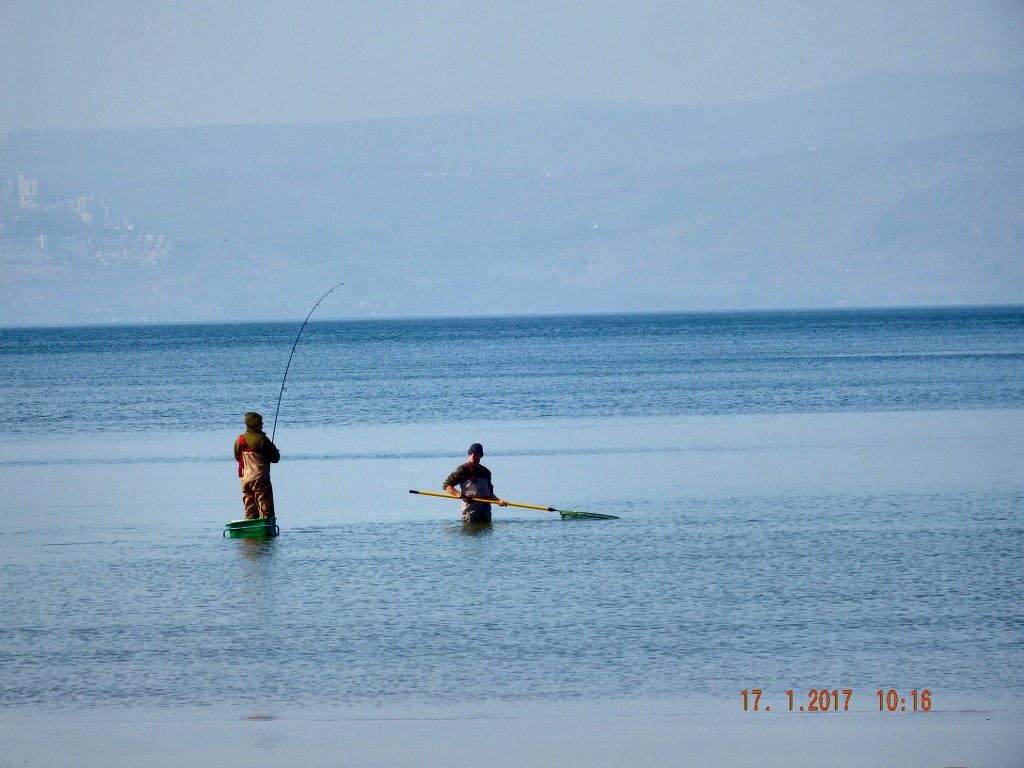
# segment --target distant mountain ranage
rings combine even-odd
[[[818,91],[756,102],[696,108],[554,102],[485,107],[463,114],[325,125],[246,126],[128,131],[19,132],[0,139],[0,178],[45,178],[61,189],[85,189],[117,210],[131,211],[136,227],[188,237],[192,249],[176,248],[155,264],[0,260],[0,324],[159,320],[238,320],[298,316],[333,279],[346,279],[346,291],[324,316],[570,312],[1024,302],[1024,241],[1018,213],[1024,208],[1024,72],[934,76],[871,75]]]

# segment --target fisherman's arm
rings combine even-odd
[[[457,499],[467,499],[470,498],[460,491],[462,490],[456,490],[455,487],[459,482],[452,482],[452,478],[444,480],[444,493],[453,496]]]
[[[455,489],[455,485],[460,485],[463,481],[463,467],[460,467],[451,473],[445,480],[442,485],[443,490],[450,495],[461,498],[463,494]]]
[[[488,497],[464,497],[463,494],[455,490],[454,486],[450,485],[445,485],[444,490],[451,495],[458,498],[486,498],[497,502],[501,507],[507,506],[507,501],[499,499],[493,493]]]
[[[272,463],[278,463],[281,457],[280,452],[273,442],[266,438],[264,446],[264,456]]]
[[[490,499],[498,502],[499,506],[503,507],[507,506],[507,501],[499,498],[495,495],[494,490],[493,483],[489,470],[487,476],[487,481],[489,486],[491,490]]]
[[[500,499],[494,494],[492,486],[492,491],[490,499],[496,501],[499,506],[503,507],[507,506],[507,501],[503,499]]]

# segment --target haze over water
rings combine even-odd
[[[1024,309],[993,309],[603,316],[311,323],[295,353],[276,437],[285,459],[273,471],[282,535],[271,542],[223,540],[219,529],[242,512],[229,444],[246,410],[260,410],[271,427],[281,376],[298,324],[0,330],[0,387],[4,391],[0,552],[0,706],[57,708],[204,705],[286,707],[584,700],[590,702],[735,698],[743,688],[760,687],[779,698],[788,688],[853,688],[855,709],[876,707],[878,688],[931,689],[937,702],[1001,700],[1024,685],[1024,483]],[[437,489],[473,440],[483,441],[498,493],[512,500],[617,514],[617,522],[565,522],[542,513],[496,509],[494,526],[468,533],[449,502],[409,497],[408,488]]]

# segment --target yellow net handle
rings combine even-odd
[[[416,490],[409,490],[409,493],[414,494],[431,496],[456,500],[463,500],[463,497],[453,496],[446,493],[431,492]],[[510,502],[506,502],[508,506],[538,510],[553,512],[557,512],[561,511],[554,508],[534,505]],[[465,498],[472,502],[491,503],[496,503],[495,499],[474,498]]]

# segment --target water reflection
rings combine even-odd
[[[240,538],[239,549],[241,555],[239,571],[240,581],[238,585],[246,596],[245,614],[260,616],[262,621],[268,618],[268,606],[272,604],[277,590],[276,580],[279,576],[274,564],[276,538]]]
[[[269,537],[265,538],[239,538],[240,550],[244,558],[248,560],[259,560],[270,557],[273,553],[276,537]]]
[[[476,523],[468,522],[456,526],[452,526],[449,531],[456,534],[470,536],[479,536],[492,534],[493,528],[493,522],[480,522]]]

